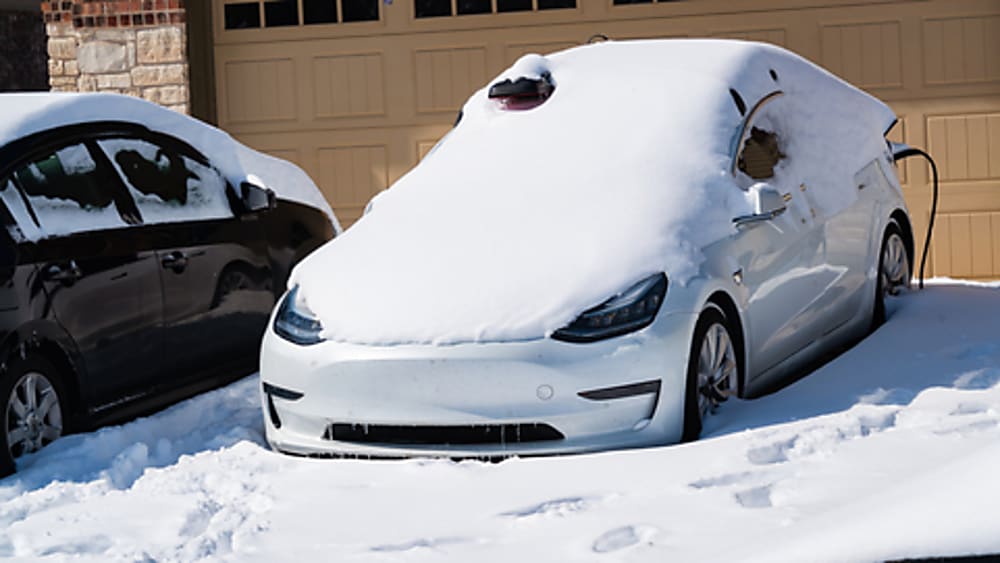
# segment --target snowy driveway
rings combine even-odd
[[[379,461],[299,459],[272,453],[263,444],[256,375],[126,425],[66,438],[20,463],[21,473],[0,481],[0,559],[103,561],[482,561],[830,561],[1000,552],[1000,286],[938,281],[908,296],[887,325],[848,352],[788,388],[762,399],[727,404],[707,425],[704,440],[688,445],[557,458],[515,459],[496,464],[437,460]]]

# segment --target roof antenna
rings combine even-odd
[[[729,91],[737,108],[741,115],[741,116],[745,116],[746,112],[746,106],[745,102],[740,95],[735,89],[731,88],[730,87]]]

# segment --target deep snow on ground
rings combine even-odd
[[[668,561],[851,561],[1000,552],[1000,284],[981,285],[939,279],[922,291],[906,295],[887,324],[849,351],[793,385],[760,400],[728,402],[707,425],[705,438],[694,444],[589,455],[509,460],[496,464],[439,460],[374,461],[301,459],[273,453],[263,443],[256,375],[125,425],[69,437],[20,462],[21,473],[0,481],[0,555],[24,560],[145,561],[237,560],[242,561]]]

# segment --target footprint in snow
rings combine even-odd
[[[989,389],[1000,382],[1000,369],[990,367],[967,372],[962,374],[955,379],[954,384],[958,389],[971,390],[982,390]]]
[[[747,490],[736,492],[734,495],[738,503],[745,508],[749,508],[753,509],[760,508],[768,508],[772,506],[771,495],[771,484],[765,486],[755,487]]]
[[[398,544],[387,544],[371,547],[369,551],[376,552],[405,552],[417,549],[433,549],[449,545],[472,543],[476,540],[468,538],[456,537],[443,537],[441,538],[422,538]]]
[[[941,436],[952,435],[956,435],[965,436],[995,429],[998,425],[998,422],[994,420],[982,420],[947,429],[939,429],[934,431],[934,434]]]
[[[834,447],[844,441],[865,437],[894,427],[897,423],[898,409],[888,408],[878,412],[851,416],[835,426],[819,425],[800,431],[793,437],[750,448],[746,454],[749,462],[755,465],[774,465],[814,455]]]
[[[553,516],[564,517],[574,513],[582,512],[589,509],[603,499],[596,497],[567,497],[547,501],[531,506],[501,513],[499,516],[510,517],[518,519]]]
[[[644,525],[632,525],[614,529],[603,534],[595,540],[592,546],[592,550],[596,553],[609,553],[617,551],[642,543],[652,543],[653,538],[660,533],[659,529],[652,526]]]
[[[741,483],[749,480],[753,478],[755,474],[750,472],[743,472],[739,473],[732,473],[719,476],[702,479],[689,483],[688,486],[695,489],[702,489],[727,486]]]
[[[948,414],[954,416],[970,415],[979,414],[987,412],[989,407],[985,403],[971,402],[963,402],[958,404],[956,408]]]
[[[215,501],[210,500],[200,502],[196,508],[188,512],[178,534],[188,538],[201,536],[208,528],[212,519],[223,507]]]
[[[776,442],[762,446],[751,448],[747,453],[747,457],[750,462],[755,465],[766,465],[782,463],[788,461],[787,452],[796,445],[797,438],[792,438],[785,440]]]
[[[881,405],[905,405],[910,403],[915,397],[917,393],[913,390],[900,388],[895,388],[885,389],[880,387],[858,397],[858,402],[862,404]]]

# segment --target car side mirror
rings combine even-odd
[[[252,213],[276,209],[276,196],[273,191],[245,181],[240,186],[240,199],[245,213]]]
[[[733,219],[734,224],[738,227],[757,223],[770,220],[778,216],[786,210],[785,199],[779,191],[768,185],[759,184],[750,188],[754,199],[754,214],[742,216]]]
[[[755,214],[766,214],[774,217],[785,211],[786,207],[783,196],[775,188],[768,186],[763,186],[755,190],[756,195],[755,210]]]

